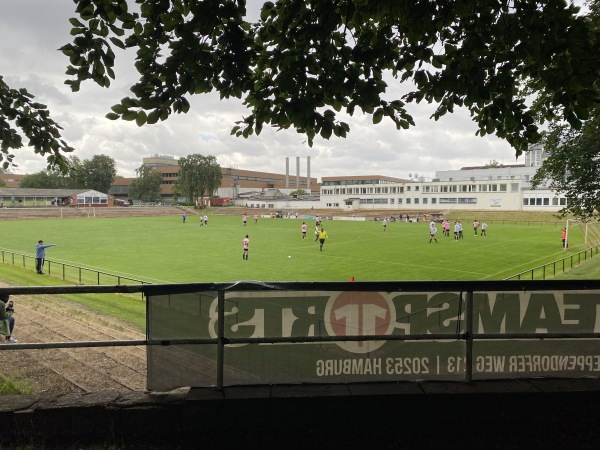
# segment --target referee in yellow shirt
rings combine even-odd
[[[320,251],[322,251],[325,241],[328,237],[328,235],[326,231],[325,231],[323,227],[322,226],[319,232],[318,231],[318,236],[320,244]]]

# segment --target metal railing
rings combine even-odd
[[[114,274],[107,272],[66,263],[45,259],[43,264],[47,270],[48,274],[58,274],[64,280],[80,284],[93,284],[100,285],[115,284],[119,285],[126,284],[152,284],[147,281],[137,279],[130,277]],[[9,264],[35,270],[36,260],[35,256],[10,250],[0,249],[0,257],[1,263]]]
[[[596,245],[565,257],[518,273],[504,279],[505,280],[520,280],[524,279],[535,280],[545,280],[549,277],[553,277],[557,275],[557,273],[563,273],[584,262],[590,259],[600,251],[600,245]]]
[[[567,341],[581,339],[600,339],[600,332],[581,329],[574,332],[569,328],[564,331],[555,331],[478,333],[474,319],[476,312],[473,306],[474,294],[499,293],[525,293],[545,292],[600,291],[600,280],[541,281],[535,280],[514,280],[510,281],[453,281],[431,282],[359,282],[269,283],[253,282],[152,285],[82,286],[12,287],[0,288],[0,293],[23,295],[103,293],[143,293],[147,300],[147,322],[148,318],[148,299],[154,297],[168,299],[176,295],[203,292],[215,293],[218,302],[216,326],[216,336],[212,338],[190,338],[164,337],[160,339],[150,339],[148,330],[146,339],[80,342],[29,343],[0,346],[0,351],[32,349],[86,347],[147,346],[168,346],[180,344],[216,345],[216,368],[217,378],[213,385],[219,389],[224,386],[223,376],[226,346],[234,344],[318,343],[322,342],[415,341],[455,340],[465,342],[465,356],[464,381],[472,382],[475,363],[473,345],[474,341],[506,340],[534,340],[540,342],[551,339],[563,339]],[[456,318],[461,326],[456,326],[456,331],[432,332],[423,332],[407,334],[331,335],[315,336],[227,337],[226,324],[225,293],[245,292],[262,291],[280,294],[295,291],[307,294],[314,292],[371,292],[388,293],[397,295],[435,293],[459,293]]]

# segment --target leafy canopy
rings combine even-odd
[[[135,12],[132,0],[75,0],[77,16],[70,19],[73,41],[60,49],[69,59],[67,84],[76,92],[87,79],[107,88],[114,79],[115,49],[135,49],[139,80],[131,88],[132,95],[113,107],[107,118],[134,121],[140,126],[166,120],[171,114],[189,112],[189,96],[216,91],[223,98],[242,98],[250,113],[233,127],[232,134],[247,137],[262,130],[265,125],[305,133],[310,146],[317,135],[328,140],[333,135],[345,138],[351,127],[337,117],[341,112],[351,115],[358,111],[371,115],[375,125],[387,117],[401,130],[416,124],[406,108],[408,103],[430,102],[437,106],[432,118],[437,119],[459,107],[468,107],[480,135],[495,134],[512,145],[518,155],[541,137],[537,126],[544,121],[562,119],[578,130],[600,98],[595,84],[600,74],[600,58],[596,1],[591,1],[590,16],[577,16],[579,9],[563,0],[467,0],[440,1],[424,0],[289,0],[263,3],[258,22],[249,22],[244,0],[135,0]],[[51,119],[46,106],[35,102],[27,90],[10,88],[0,76],[0,163],[5,169],[14,163],[14,150],[23,147],[21,132],[37,154],[47,157],[48,167],[68,173],[69,161],[64,154],[73,150],[61,137],[61,127]],[[405,94],[392,99],[387,87],[389,82],[405,84]]]
[[[160,199],[160,188],[162,180],[162,175],[150,166],[142,165],[136,171],[138,177],[133,180],[129,188],[129,192],[132,198],[147,202],[155,201]]]
[[[131,12],[127,0],[75,0],[79,17],[71,19],[73,42],[61,48],[70,59],[68,83],[75,92],[83,81],[90,79],[107,88],[114,77],[115,47],[137,49],[136,67],[141,77],[131,88],[132,96],[122,99],[106,117],[152,124],[168,118],[170,114],[188,112],[190,95],[219,91],[221,98],[240,97],[251,112],[233,128],[232,134],[245,137],[260,132],[265,124],[280,129],[292,128],[307,135],[309,146],[316,135],[345,137],[351,128],[336,116],[341,111],[353,116],[357,109],[372,116],[373,124],[388,118],[401,130],[415,124],[405,104],[424,101],[438,105],[432,117],[437,119],[459,106],[468,108],[481,136],[494,133],[509,142],[519,155],[528,145],[541,139],[537,123],[559,117],[578,128],[600,97],[594,85],[600,74],[600,54],[593,24],[584,17],[577,17],[578,8],[561,0],[459,0],[451,1],[411,0],[290,0],[264,3],[257,23],[247,21],[245,0],[137,0],[138,12]],[[393,76],[394,82],[410,84],[408,94],[389,99],[388,81]]]
[[[20,187],[26,188],[79,189],[94,189],[107,194],[116,175],[116,163],[111,157],[104,155],[95,155],[92,159],[82,161],[74,155],[65,161],[69,168],[68,173],[63,173],[59,168],[43,170],[39,172],[25,176],[20,183]]]
[[[49,169],[57,168],[64,173],[68,173],[68,163],[65,154],[74,150],[62,139],[61,132],[62,128],[50,118],[49,111],[45,105],[33,101],[33,96],[25,89],[11,89],[0,75],[0,168],[5,169],[11,166],[17,166],[13,163],[15,156],[13,151],[23,147],[22,137],[18,130],[28,139],[28,145],[34,148],[35,153],[46,157]],[[16,130],[11,124],[16,124]]]
[[[220,165],[218,164],[215,156],[205,156],[198,154],[193,154],[186,157],[180,158],[179,163],[180,174],[178,179],[174,185],[176,192],[181,194],[186,197],[188,203],[194,202],[198,199],[202,200],[206,196],[212,196],[220,185],[222,177],[222,173]]]
[[[587,220],[600,218],[600,110],[578,130],[565,124],[554,124],[544,139],[544,149],[549,155],[544,161],[532,179],[533,187],[545,186],[557,192],[564,194],[567,200],[567,204],[559,213],[559,218],[571,214],[580,219]]]

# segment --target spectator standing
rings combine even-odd
[[[56,245],[54,244],[48,244],[44,245],[43,240],[39,240],[36,246],[36,270],[38,274],[43,274],[43,267],[45,259],[45,249]]]
[[[4,294],[0,294],[0,323],[0,328],[1,332],[5,334],[6,343],[18,343],[18,341],[12,337],[14,328],[15,322],[13,315],[14,311],[13,302],[9,300],[9,294]]]

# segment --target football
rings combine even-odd
[[[293,257],[289,256],[287,257],[290,259]]]

